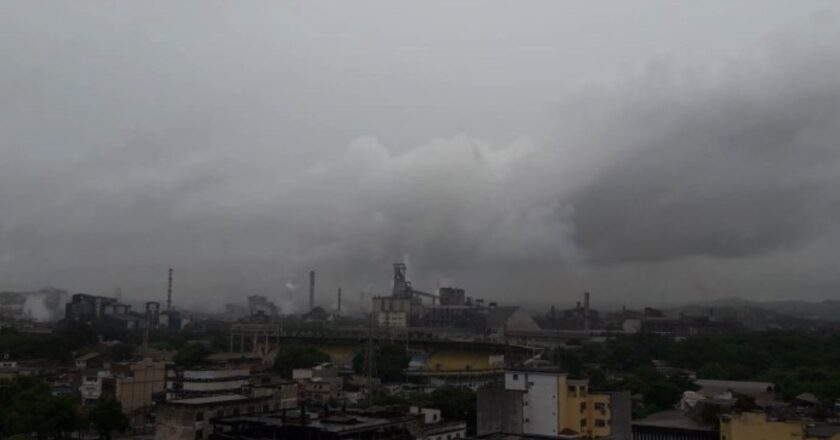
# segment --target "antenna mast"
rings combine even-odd
[[[172,297],[173,275],[173,269],[169,267],[168,274],[168,281],[167,304],[167,310],[171,310],[172,306]]]
[[[367,398],[368,405],[372,404],[372,398],[374,389],[374,385],[373,381],[377,374],[376,361],[376,351],[374,343],[374,336],[375,328],[374,318],[375,314],[371,313],[369,319],[368,336],[365,347],[363,369],[366,379],[368,389]]]

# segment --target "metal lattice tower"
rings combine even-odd
[[[168,274],[168,280],[167,303],[167,310],[171,310],[172,306],[173,274],[173,269],[169,267]]]
[[[369,404],[371,404],[374,386],[373,385],[373,379],[377,376],[376,357],[375,334],[375,329],[374,314],[371,313],[369,321],[367,340],[365,346],[363,370],[367,382],[368,392],[367,399]]]
[[[309,310],[312,311],[315,306],[315,272],[313,269],[309,274]]]

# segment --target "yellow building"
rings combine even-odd
[[[524,369],[505,371],[504,390],[479,391],[478,414],[479,435],[495,432],[556,437],[560,436],[572,438],[595,438],[608,437],[618,433],[625,435],[629,433],[630,421],[629,393],[600,393],[590,392],[587,380],[569,379],[565,374],[549,369]]]
[[[722,416],[720,423],[720,440],[840,440],[840,427],[834,425],[818,424],[809,421],[799,420],[777,420],[764,413],[743,413]]]

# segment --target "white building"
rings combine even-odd
[[[416,415],[422,419],[422,424],[418,440],[448,440],[466,438],[466,422],[462,421],[443,421],[441,415],[440,409],[424,408],[413,406],[409,408],[410,414]]]
[[[167,374],[167,399],[174,399],[180,397],[234,393],[238,393],[245,386],[249,385],[250,370],[246,369],[214,369],[210,370],[188,370],[180,371],[170,370]]]

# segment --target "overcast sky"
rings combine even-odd
[[[586,289],[597,303],[677,302],[737,296],[754,299],[821,299],[840,298],[840,6],[836,1],[503,1],[100,2],[7,0],[0,3],[0,290],[30,290],[49,285],[76,291],[110,295],[118,285],[127,298],[164,299],[167,267],[176,268],[175,304],[208,308],[262,293],[291,310],[290,300],[304,302],[307,271],[317,270],[319,303],[330,306],[339,285],[352,300],[359,291],[388,292],[392,261],[406,261],[415,286],[431,291],[442,285],[459,285],[473,295],[503,301],[571,303]]]

